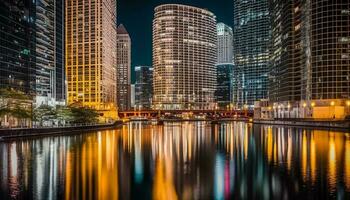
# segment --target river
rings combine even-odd
[[[213,125],[206,122],[165,123],[162,127],[133,121],[118,129],[87,133],[76,135],[26,139],[0,143],[0,199],[124,199],[254,199],[350,199],[350,134],[325,130],[318,130],[284,127],[278,127],[248,124],[243,122],[232,122]]]

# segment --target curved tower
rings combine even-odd
[[[155,8],[155,12],[153,24],[153,57],[154,77],[153,81],[154,85],[154,99],[153,106],[158,109],[209,109],[214,107],[214,95],[216,84],[216,71],[215,67],[216,59],[216,18],[214,14],[206,10],[190,6],[174,4],[165,4]]]

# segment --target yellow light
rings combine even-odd
[[[304,109],[307,105],[305,102],[303,105]]]
[[[311,104],[312,108],[313,107],[316,105],[313,101]]]
[[[291,105],[289,103],[287,107],[288,107],[289,110],[291,107]]]
[[[350,108],[350,101],[348,101],[346,102],[347,106],[349,106]]]
[[[335,104],[335,102],[333,100],[331,103],[331,106],[334,106]]]
[[[271,106],[267,108],[270,110],[273,108]]]

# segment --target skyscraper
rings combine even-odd
[[[232,28],[227,25],[223,23],[217,23],[217,61],[216,65],[217,73],[217,88],[215,94],[216,100],[219,106],[225,108],[228,106],[232,106],[234,102],[234,95],[235,89],[233,87],[237,85],[234,80],[235,73],[234,75],[233,54],[233,33]]]
[[[275,111],[279,117],[284,117],[288,116],[295,117],[334,118],[340,118],[345,116],[349,112],[350,102],[350,57],[349,53],[350,41],[350,2],[346,0],[341,0],[329,2],[312,0],[308,1],[302,1],[298,0],[288,1],[279,0],[270,2],[272,26],[272,38],[271,63],[269,87],[269,95],[270,101],[274,102]]]
[[[66,0],[66,24],[66,70],[68,85],[68,104],[77,103],[94,108],[103,112],[106,117],[116,117],[115,112],[108,112],[116,110],[116,43],[116,0],[84,1]]]
[[[36,32],[35,28],[36,26],[35,22],[36,16],[36,5],[32,1],[18,0],[19,1],[2,0],[0,3],[0,88],[11,88],[28,93],[34,94],[35,90],[36,54]]]
[[[218,23],[217,26],[217,64],[223,64],[227,63],[232,64],[233,62],[233,31],[231,27],[223,23]]]
[[[206,10],[190,6],[175,4],[165,4],[155,8],[155,13],[153,23],[153,54],[154,76],[154,107],[161,109],[184,109],[188,108],[201,109],[213,108],[215,99],[214,94],[216,87],[216,71],[215,67],[216,61],[216,44],[217,40],[216,33],[216,18],[214,14]]]
[[[117,100],[118,110],[126,110],[130,109],[130,98],[131,70],[131,40],[129,35],[123,24],[122,24],[118,26],[117,33]]]
[[[267,97],[268,72],[269,54],[270,32],[270,17],[268,8],[268,0],[261,0],[257,1],[249,0],[248,1],[234,0],[234,53],[235,65],[238,69],[240,73],[239,78],[240,78],[241,86],[238,102],[240,106],[246,106],[253,107],[254,102]]]
[[[135,85],[135,108],[140,109],[150,109],[152,105],[153,87],[152,88],[153,82],[153,68],[152,68],[148,66],[136,66],[135,69],[136,80]]]
[[[36,75],[35,73],[36,85],[35,89],[36,97],[36,105],[39,106],[42,104],[56,105],[57,100],[64,103],[65,98],[64,67],[63,58],[64,52],[63,43],[64,31],[63,16],[64,6],[62,0],[38,0],[36,3]]]

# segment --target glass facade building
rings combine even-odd
[[[287,1],[279,0],[270,2],[272,32],[271,63],[269,85],[269,98],[275,105],[275,112],[281,113],[299,109],[294,116],[321,118],[340,118],[349,112],[350,102],[350,4],[349,0],[337,0],[332,2],[324,0],[309,0],[303,1],[299,0]]]
[[[116,111],[116,44],[117,33],[116,20],[116,0],[82,1],[66,0],[65,25],[66,33],[65,44],[66,54],[65,56],[68,87],[68,104],[79,102],[84,106],[91,107],[101,111],[106,114],[116,116],[114,112],[108,111]]]
[[[233,30],[234,34],[234,59],[235,65],[240,73],[239,77],[240,79],[240,85],[238,97],[239,97],[238,102],[239,106],[246,106],[253,107],[254,102],[267,97],[268,72],[269,56],[270,30],[270,17],[269,13],[268,0],[234,0],[234,26]]]
[[[35,94],[36,53],[36,29],[35,31],[36,7],[35,2],[24,0],[1,0],[0,3],[0,88],[11,88],[28,93]]]
[[[64,0],[37,0],[36,3],[36,77],[36,106],[43,104],[55,105],[57,101],[65,102],[64,61],[64,17]]]
[[[56,68],[56,83],[55,81],[56,86],[55,97],[56,101],[60,101],[61,102],[66,100],[66,86],[65,65],[65,49],[64,51],[65,45],[65,28],[64,24],[65,22],[64,18],[65,14],[65,9],[64,4],[65,6],[65,1],[63,0],[55,0],[55,18],[56,16],[55,25],[55,40],[56,56],[55,60],[56,64],[55,70]]]
[[[234,91],[235,82],[234,81],[234,66],[235,65],[227,63],[229,64],[220,64],[216,65],[217,71],[217,88],[215,93],[216,101],[217,102],[219,107],[224,108],[226,108],[226,106],[231,106],[233,105]]]
[[[152,107],[153,87],[153,68],[152,68],[148,66],[136,66],[135,69],[135,76],[136,80],[135,85],[135,103],[134,107],[137,109],[149,109]]]
[[[117,33],[117,100],[118,110],[126,110],[130,109],[130,98],[131,70],[131,40],[129,35],[123,24],[122,24],[118,26]]]
[[[216,66],[217,74],[217,85],[215,95],[216,101],[219,107],[226,109],[227,106],[233,106],[235,89],[234,86],[238,86],[237,85],[234,79],[235,75],[234,76],[233,53],[233,32],[232,28],[227,25],[223,23],[217,23],[217,62]]]
[[[153,23],[153,56],[154,78],[154,106],[159,109],[184,109],[188,108],[199,109],[206,109],[213,108],[215,100],[214,95],[216,87],[216,68],[215,68],[217,53],[216,45],[217,40],[216,29],[216,18],[214,14],[206,10],[190,6],[175,4],[167,4],[156,7]]]

